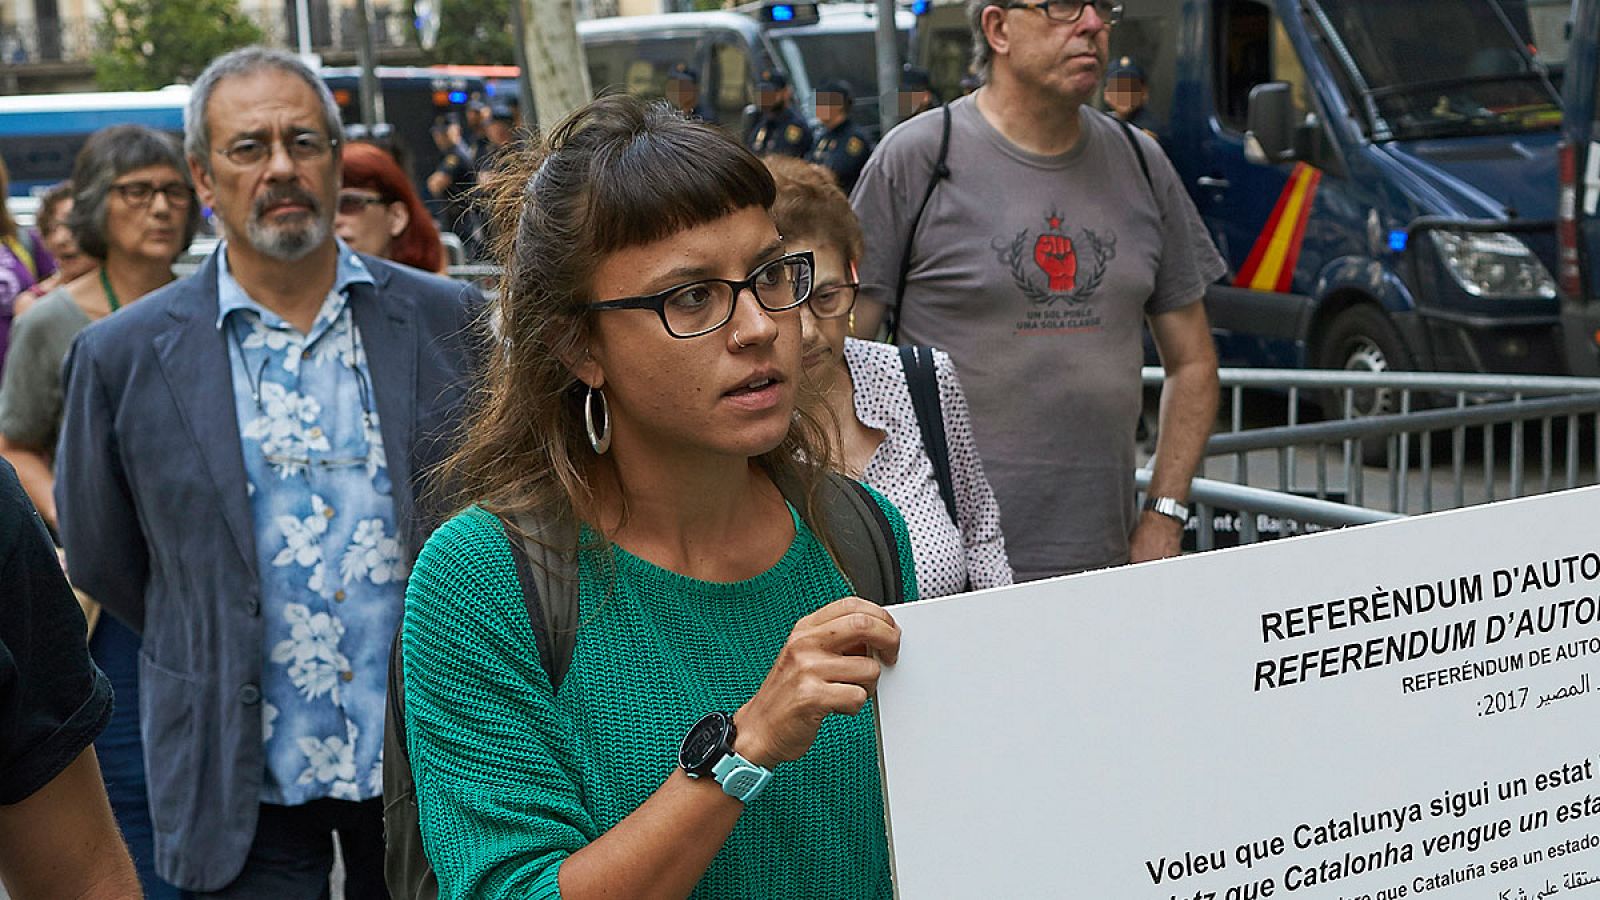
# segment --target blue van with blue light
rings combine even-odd
[[[1137,0],[1111,34],[1112,58],[1132,57],[1148,74],[1150,120],[1229,265],[1229,274],[1207,296],[1223,364],[1347,369],[1554,373],[1566,370],[1555,276],[1557,146],[1562,137],[1560,97],[1502,3],[1485,0]]]
[[[1567,50],[1564,84],[1565,127],[1560,156],[1560,181],[1558,219],[1560,258],[1558,280],[1563,296],[1563,314],[1570,368],[1574,374],[1600,377],[1600,0],[1573,0],[1567,34],[1571,42]]]

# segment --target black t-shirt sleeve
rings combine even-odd
[[[0,460],[0,805],[17,803],[39,790],[76,759],[104,728],[111,714],[112,692],[108,681],[90,659],[85,638],[85,619],[63,575],[43,523],[25,495],[11,466]]]

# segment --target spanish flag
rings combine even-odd
[[[1302,161],[1295,166],[1249,256],[1235,279],[1235,286],[1280,293],[1289,291],[1294,270],[1302,246],[1306,224],[1323,173]]]

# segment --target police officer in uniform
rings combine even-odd
[[[904,65],[900,71],[897,93],[899,118],[903,121],[939,105],[939,99],[932,86],[930,74],[927,69],[911,65]]]
[[[813,137],[807,123],[791,106],[791,90],[786,76],[779,72],[768,70],[763,72],[757,84],[759,112],[747,131],[745,144],[755,155],[782,154],[807,159],[813,144]]]
[[[848,194],[853,188],[874,146],[868,136],[851,118],[853,92],[849,83],[842,80],[827,80],[820,85],[816,94],[816,110],[823,129],[810,156],[811,162],[825,166],[833,172],[843,190]]]
[[[438,167],[427,177],[426,188],[433,202],[432,206],[445,228],[458,236],[467,248],[469,257],[474,258],[479,250],[473,243],[477,229],[470,200],[470,192],[476,180],[475,159],[473,152],[466,143],[461,124],[452,117],[437,123],[433,130],[434,139],[442,155]]]
[[[1146,77],[1143,69],[1128,56],[1122,56],[1108,70],[1104,99],[1113,116],[1141,129],[1154,136],[1152,118],[1146,109],[1148,95]]]
[[[699,76],[697,70],[685,63],[678,63],[667,73],[666,96],[673,107],[686,117],[703,121],[709,124],[717,124],[718,120],[715,108],[702,100],[700,93]]]

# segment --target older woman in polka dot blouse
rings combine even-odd
[[[827,169],[783,156],[766,159],[779,191],[773,214],[788,251],[811,250],[815,259],[815,289],[802,315],[804,377],[824,393],[838,425],[837,456],[846,472],[882,493],[902,511],[910,533],[920,597],[927,598],[1011,584],[1013,579],[1001,532],[999,510],[974,445],[965,397],[948,355],[934,351],[935,369],[944,424],[956,511],[953,522],[941,495],[930,456],[925,448],[899,352],[894,346],[845,337],[857,287],[853,274],[863,246],[862,232],[847,198]]]

